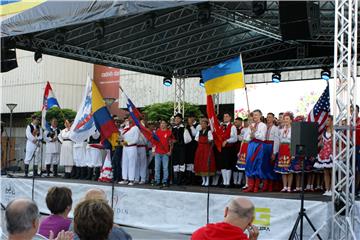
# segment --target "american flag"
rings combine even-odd
[[[330,98],[329,89],[329,85],[328,83],[324,91],[313,108],[308,115],[307,121],[310,122],[317,122],[318,124],[318,134],[319,132],[318,139],[319,141],[318,146],[320,146],[321,141],[321,137],[325,129],[326,123],[327,118],[330,112]]]

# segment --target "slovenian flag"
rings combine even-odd
[[[241,55],[236,57],[228,60],[210,68],[206,69],[202,71],[202,77],[207,95],[210,95],[219,93],[229,91],[240,88],[245,88],[244,73]]]
[[[47,110],[52,109],[50,108],[56,107],[60,108],[60,106],[55,96],[51,86],[49,82],[47,82],[45,89],[43,98],[42,115],[42,120],[41,124],[44,129],[49,129],[50,127],[50,126],[46,120],[46,116]]]
[[[102,96],[99,90],[94,81],[92,83],[92,114],[95,124],[96,128],[97,128],[101,135],[101,141],[104,145],[105,149],[106,148],[114,147],[119,133],[114,121],[111,116],[110,112],[105,104]]]

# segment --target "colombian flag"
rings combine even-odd
[[[202,71],[202,77],[206,91],[206,94],[209,95],[232,90],[245,87],[244,74],[242,63],[241,54],[239,56],[228,60],[217,65]]]
[[[114,147],[117,139],[118,139],[118,130],[112,118],[110,113],[103,100],[103,98],[101,94],[94,81],[92,83],[92,111],[94,120],[96,127],[100,132],[101,136],[101,140],[104,144],[105,148],[110,148],[109,144],[111,144],[113,148]]]

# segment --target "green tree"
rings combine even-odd
[[[55,107],[53,107],[47,111],[46,117],[46,121],[50,122],[52,118],[56,118],[58,121],[58,125],[60,129],[63,129],[64,127],[64,121],[65,119],[74,120],[75,116],[76,116],[76,112],[71,109],[62,109]],[[33,113],[37,116],[41,118],[42,113],[40,111]],[[31,122],[31,118],[28,118],[28,122],[30,123]]]
[[[171,120],[169,119],[173,116],[174,110],[174,103],[172,102],[166,102],[164,103],[157,103],[146,106],[143,109],[143,113],[144,111],[147,120],[150,121],[156,121],[164,119],[165,120]],[[199,108],[199,106],[193,104],[187,103],[186,102],[184,107],[185,111],[185,118],[192,114],[196,117],[198,118],[202,116],[202,114]]]

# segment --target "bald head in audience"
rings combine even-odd
[[[254,219],[255,209],[254,205],[253,204],[249,199],[240,197],[238,197],[231,200],[231,201],[225,209],[225,211],[224,218],[225,216],[224,222],[237,226],[244,230],[248,228],[252,223]]]
[[[85,193],[84,200],[97,199],[107,200],[107,198],[105,192],[101,189],[97,188],[94,188],[90,189]]]
[[[5,213],[6,222],[7,230],[9,234],[9,240],[28,240],[32,239],[35,235],[38,229],[39,225],[39,211],[36,203],[29,199],[20,198],[12,201],[7,205]]]

